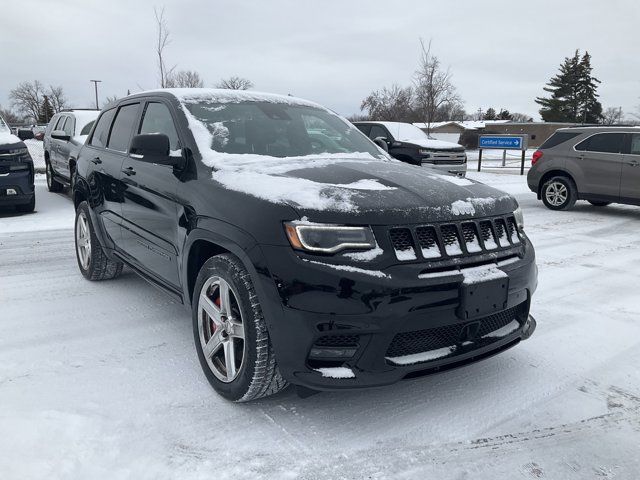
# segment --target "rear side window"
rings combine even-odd
[[[134,125],[137,116],[139,104],[136,103],[120,107],[115,118],[107,146],[110,149],[122,152],[126,152],[128,148]]]
[[[95,120],[93,120],[83,127],[83,128],[80,133],[81,136],[89,134],[95,122]]]
[[[366,135],[368,135],[369,130],[370,132],[371,126],[369,125],[355,125],[360,131]]]
[[[368,135],[370,139],[374,139],[379,137],[383,137],[388,139],[389,141],[389,135],[384,128],[381,127],[377,125],[373,125]]]
[[[110,128],[113,118],[115,114],[115,109],[111,109],[103,113],[98,120],[98,122],[95,129],[90,142],[90,145],[103,148],[106,147],[107,141],[109,134]]]
[[[631,134],[630,150],[630,154],[639,155],[640,155],[640,134]]]
[[[625,133],[600,133],[592,136],[586,139],[575,147],[576,150],[603,153],[620,153],[622,149]]]
[[[62,115],[57,120],[54,130],[62,130],[66,119],[66,116]]]
[[[568,141],[576,137],[581,134],[578,132],[556,132],[543,143],[540,147],[540,149],[549,149]]]

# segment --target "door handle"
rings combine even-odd
[[[98,157],[94,157],[96,158],[92,159],[92,163],[96,164],[97,165],[102,163],[101,159]]]
[[[638,160],[633,160],[628,163],[628,164],[633,167],[638,167],[636,166],[640,165],[640,162],[636,161]]]
[[[123,173],[129,176],[137,174],[136,173],[136,171],[132,168],[134,167],[129,166],[129,167],[122,169],[122,173]]]

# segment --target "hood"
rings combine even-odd
[[[443,141],[434,139],[422,138],[413,139],[401,140],[401,142],[414,144],[428,149],[439,150],[464,149],[464,147],[458,144],[451,142]]]
[[[0,148],[4,149],[8,146],[11,146],[12,149],[15,148],[25,147],[24,143],[16,136],[12,134],[6,130],[0,130]],[[19,143],[21,145],[15,145]]]
[[[346,161],[310,168],[301,168],[284,173],[284,177],[300,179],[326,185],[330,184],[346,188],[352,208],[335,211],[328,209],[308,209],[287,201],[302,217],[306,216],[310,221],[331,223],[404,224],[459,220],[511,213],[517,206],[515,199],[506,193],[472,180],[436,173],[432,170],[395,161],[385,162]],[[334,192],[326,188],[322,194],[340,196],[344,200],[344,193],[341,188]]]

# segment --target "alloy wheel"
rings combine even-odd
[[[91,241],[89,227],[87,218],[84,212],[82,212],[78,215],[78,219],[76,223],[76,247],[79,260],[83,269],[88,270],[91,256]]]
[[[198,301],[198,323],[200,344],[208,366],[217,379],[226,383],[232,382],[238,375],[243,365],[245,354],[245,329],[238,303],[238,297],[227,281],[214,275],[206,281],[201,289]]]
[[[546,200],[553,206],[558,207],[562,206],[567,200],[568,196],[568,189],[563,183],[559,182],[553,182],[547,186],[545,193]]]

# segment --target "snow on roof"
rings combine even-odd
[[[189,103],[199,101],[205,101],[213,103],[230,103],[248,101],[279,103],[293,105],[305,106],[327,110],[326,108],[314,102],[291,96],[254,91],[206,88],[167,88],[147,91],[141,93],[166,92],[176,97],[179,101]]]
[[[72,113],[76,120],[75,125],[75,132],[74,136],[78,136],[84,127],[89,123],[97,118],[100,112],[101,111],[95,110],[72,110],[67,113]]]
[[[439,128],[446,125],[454,124],[468,130],[484,129],[486,126],[491,125],[497,124],[510,123],[510,120],[482,120],[480,121],[455,121],[433,122],[430,125],[430,129]],[[426,128],[429,126],[427,124],[422,122],[412,124],[420,128]]]

